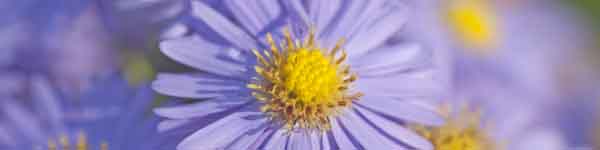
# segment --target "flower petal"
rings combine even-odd
[[[272,136],[270,140],[265,143],[264,147],[259,149],[284,149],[286,148],[289,137],[285,132],[287,132],[283,129],[278,129]]]
[[[43,141],[43,133],[53,132],[51,131],[46,131],[42,129],[40,122],[33,117],[34,114],[26,110],[24,106],[20,104],[16,101],[12,99],[3,99],[2,104],[0,104],[0,113],[5,117],[3,121],[7,121],[7,123],[12,123],[13,127],[17,127],[19,133],[27,139],[34,141]]]
[[[346,110],[339,118],[341,122],[348,130],[350,135],[356,138],[357,141],[366,149],[403,149],[403,147],[391,141],[385,137],[364,121],[355,114],[354,110]]]
[[[216,113],[223,112],[233,109],[239,109],[244,106],[246,106],[250,103],[255,101],[245,98],[247,99],[242,99],[230,102],[224,103],[218,101],[220,100],[210,100],[198,102],[191,104],[184,104],[177,106],[165,107],[153,109],[155,113],[160,116],[165,117],[172,119],[187,119],[199,117],[203,117],[207,115]]]
[[[387,1],[378,0],[374,1],[346,1],[340,10],[336,15],[337,19],[332,19],[330,23],[320,37],[323,37],[320,40],[325,47],[330,47],[334,45],[339,38],[346,38],[348,43],[346,46],[349,59],[352,59],[365,53],[369,50],[381,44],[400,29],[405,19],[405,8],[397,2],[393,1]]]
[[[308,133],[299,132],[295,132],[297,133],[291,133],[290,136],[289,142],[288,149],[297,150],[311,150],[311,144],[309,139],[309,135],[306,134]]]
[[[252,143],[253,145],[255,141],[259,140],[260,136],[262,136],[266,133],[268,129],[267,124],[263,124],[262,127],[260,127],[256,129],[253,129],[256,131],[249,131],[248,133],[241,136],[237,138],[234,142],[229,145],[224,149],[251,149]]]
[[[241,73],[246,71],[246,67],[242,65],[233,63],[232,61],[227,59],[222,58],[227,56],[227,48],[211,43],[196,36],[192,36],[190,37],[186,37],[174,39],[167,40],[160,43],[160,48],[163,53],[169,57],[181,63],[212,74],[221,75],[227,77],[238,77]]]
[[[192,120],[186,119],[179,119],[175,120],[169,120],[161,121],[158,125],[158,132],[163,132],[167,131],[180,127],[189,123],[193,121]]]
[[[344,149],[342,150],[351,149],[358,149],[349,138],[349,134],[348,136],[346,132],[344,132],[340,125],[340,123],[336,120],[338,119],[330,119],[331,121],[331,132],[335,140],[336,144],[337,147],[333,149]]]
[[[257,0],[253,1],[227,0],[225,2],[235,17],[243,26],[245,28],[255,36],[258,36],[259,33],[263,33],[273,23],[275,19],[279,18],[284,13],[280,7],[278,0]]]
[[[257,41],[251,36],[234,24],[228,19],[214,9],[200,1],[191,1],[191,15],[196,18],[200,20],[209,27],[225,39],[230,43],[237,47],[242,49],[249,50],[253,48],[258,48]]]
[[[396,1],[378,1],[381,3],[376,3],[377,1],[370,1],[371,5],[377,5],[363,12],[362,20],[356,21],[360,23],[354,28],[355,32],[352,33],[351,38],[348,39],[346,47],[348,48],[348,54],[350,60],[355,56],[357,57],[364,54],[368,51],[382,44],[402,28],[408,15],[407,14],[407,7]]]
[[[364,109],[360,107],[354,107],[360,115],[362,115],[371,122],[384,132],[392,137],[405,143],[417,149],[429,150],[433,148],[432,144],[427,140],[410,130],[397,123],[394,122],[374,113]]]
[[[63,110],[61,103],[58,98],[58,97],[53,89],[50,85],[49,80],[41,76],[37,75],[32,78],[32,98],[34,102],[36,111],[38,111],[40,115],[39,117],[49,120],[50,126],[55,131],[50,131],[56,133],[63,132],[64,124],[63,120],[65,116]]]
[[[373,112],[406,121],[419,123],[427,125],[440,125],[444,123],[443,118],[437,113],[432,111],[428,108],[424,108],[416,104],[392,98],[392,97],[381,96],[369,95],[365,95],[360,101],[354,102],[358,105],[364,107],[368,110]]]
[[[402,44],[386,46],[381,48],[376,49],[350,62],[353,69],[363,76],[369,76],[384,75],[396,72],[409,72],[413,70],[418,69],[422,67],[430,67],[432,62],[432,55],[431,51],[428,51],[421,48],[420,45],[413,43],[407,44]]]
[[[178,150],[194,150],[215,149],[224,148],[228,144],[234,141],[238,137],[243,135],[250,130],[253,130],[262,125],[268,121],[264,118],[254,119],[247,119],[246,117],[257,115],[261,115],[260,113],[246,112],[236,112],[221,119],[197,131],[191,135],[185,138],[177,147]]]
[[[323,134],[320,137],[320,144],[319,142],[320,148],[322,150],[327,150],[332,149],[333,146],[331,144],[329,140],[330,140],[331,132],[327,132]]]
[[[160,73],[157,78],[152,84],[153,89],[160,93],[167,95],[174,96],[192,98],[208,98],[221,97],[229,94],[236,93],[243,96],[244,91],[248,91],[245,88],[245,83],[237,80],[224,78],[208,74],[174,74]]]
[[[273,128],[266,127],[260,131],[259,130],[259,134],[249,135],[245,135],[247,136],[242,139],[241,139],[230,145],[229,145],[227,149],[259,149],[260,144],[261,144],[266,141],[269,137],[275,133],[275,129],[274,131]]]
[[[359,79],[355,81],[356,88],[357,90],[369,95],[385,96],[389,96],[402,98],[409,97],[422,97],[437,98],[443,92],[443,88],[439,82],[433,78],[433,72],[421,72],[423,73],[407,74],[402,74],[393,76],[371,77],[364,77],[359,74]]]
[[[337,14],[337,13],[342,6],[342,0],[325,0],[327,1],[320,0],[314,0],[312,1],[308,1],[308,11],[310,19],[313,20],[314,24],[317,29],[315,30],[319,33],[325,30],[325,29],[335,18]]]

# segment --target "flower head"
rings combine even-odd
[[[416,125],[418,126],[413,127],[419,134],[425,137],[433,143],[435,149],[444,150],[494,150],[499,149],[500,142],[495,141],[483,124],[481,116],[481,112],[470,110],[472,108],[459,108],[459,110],[451,110],[454,108],[446,108],[448,112],[445,112],[447,121],[445,125],[437,127],[427,127]]]
[[[154,126],[158,123],[156,119],[145,115],[152,101],[152,91],[148,88],[133,89],[129,87],[124,79],[118,75],[111,75],[94,82],[94,86],[79,98],[73,98],[65,97],[54,89],[51,82],[41,76],[35,76],[31,85],[32,89],[30,99],[4,99],[0,106],[3,110],[0,114],[0,131],[9,138],[0,138],[0,148],[13,149],[46,149],[50,150],[69,149],[85,150],[92,149],[106,150],[121,149],[147,149],[158,145],[151,144],[155,134]],[[23,103],[32,103],[27,106]]]
[[[341,58],[335,58],[337,52],[340,51],[342,42],[339,42],[332,50],[323,50],[315,45],[314,40],[314,34],[312,31],[306,40],[301,44],[294,43],[287,30],[285,38],[288,44],[283,46],[280,51],[269,33],[267,39],[270,45],[270,51],[265,51],[262,54],[255,50],[253,51],[260,63],[254,67],[258,75],[252,83],[246,86],[255,91],[251,94],[257,99],[266,103],[261,107],[261,111],[269,114],[271,119],[283,121],[286,127],[291,129],[297,126],[303,128],[322,129],[326,129],[330,128],[330,122],[329,118],[338,111],[350,105],[353,100],[358,100],[362,94],[360,93],[349,93],[348,89],[351,83],[357,79],[356,74],[350,74],[350,67],[344,64],[346,57],[346,53],[342,50]]]
[[[322,1],[311,1],[307,3],[266,1],[256,2],[231,0],[225,1],[223,7],[215,7],[202,2],[191,2],[193,19],[189,26],[196,31],[195,35],[161,42],[161,49],[166,55],[179,62],[198,69],[201,73],[175,74],[160,74],[153,84],[154,89],[163,94],[185,98],[204,99],[203,101],[155,109],[155,113],[168,119],[159,125],[159,130],[170,136],[174,133],[193,133],[176,139],[181,141],[176,148],[181,150],[210,148],[223,149],[318,149],[401,149],[405,148],[432,149],[431,143],[404,127],[408,123],[439,125],[444,121],[437,113],[428,109],[428,104],[435,103],[437,86],[432,76],[433,71],[429,62],[430,53],[411,43],[388,43],[388,39],[401,28],[406,16],[404,5],[395,1],[350,1],[333,4]]]

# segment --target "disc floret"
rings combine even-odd
[[[350,106],[353,100],[357,100],[362,94],[357,92],[350,95],[349,88],[351,83],[357,79],[356,74],[352,74],[348,65],[344,64],[347,55],[342,48],[344,40],[339,40],[331,50],[322,49],[315,44],[314,32],[311,30],[307,38],[302,42],[293,40],[288,30],[284,30],[285,41],[279,45],[274,42],[271,33],[267,34],[267,41],[271,49],[262,51],[262,53],[257,50],[252,50],[258,60],[258,64],[254,67],[257,74],[252,83],[248,84],[248,88],[253,89],[252,95],[262,103],[261,111],[267,114],[271,119],[281,123],[288,129],[292,130],[298,128],[315,129],[326,130],[330,128],[329,117],[333,116],[343,108]],[[340,53],[339,57],[335,56]]]

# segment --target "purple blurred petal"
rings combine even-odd
[[[42,141],[44,137],[43,133],[48,133],[43,131],[39,120],[36,119],[33,114],[24,109],[24,107],[17,103],[13,100],[4,100],[0,106],[1,107],[1,111],[5,116],[6,121],[10,122],[17,128],[11,130],[16,130],[20,132],[25,138],[34,142]]]
[[[49,81],[43,77],[39,76],[34,76],[32,80],[32,94],[33,98],[32,98],[35,103],[35,107],[37,112],[40,116],[39,117],[49,120],[51,129],[56,131],[50,131],[55,133],[64,132],[64,128],[63,118],[65,118],[62,106],[60,101],[56,94],[56,92],[50,85]]]

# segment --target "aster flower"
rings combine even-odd
[[[432,149],[431,144],[404,126],[408,123],[438,125],[444,122],[429,106],[436,100],[436,81],[431,78],[433,71],[429,62],[430,53],[411,43],[386,43],[389,37],[400,30],[406,18],[404,5],[395,1],[348,1],[333,3],[326,1],[289,2],[267,1],[250,2],[233,0],[224,2],[224,7],[214,8],[203,2],[192,1],[191,29],[199,31],[196,35],[162,42],[161,49],[166,55],[179,62],[204,72],[183,74],[160,74],[153,84],[154,89],[163,94],[185,98],[204,99],[193,103],[155,109],[155,113],[168,119],[159,125],[159,130],[177,140],[183,139],[176,147],[181,150],[199,149]],[[177,133],[185,135],[176,137]]]
[[[434,149],[447,150],[520,150],[536,149],[561,150],[567,148],[566,140],[563,138],[558,129],[543,125],[537,117],[534,111],[517,108],[510,111],[503,111],[504,115],[509,117],[500,117],[496,116],[494,111],[480,105],[464,103],[455,103],[441,106],[440,111],[444,114],[447,120],[447,124],[437,127],[425,127],[418,125],[413,126],[413,129],[433,143]]]
[[[51,80],[59,82],[62,88],[69,91],[73,91],[87,85],[86,81],[96,73],[114,69],[113,61],[109,61],[112,57],[107,36],[95,12],[95,7],[86,1],[70,1],[66,3],[62,1],[48,2],[32,1],[28,0],[22,1],[7,0],[2,2],[2,6],[11,9],[2,9],[2,21],[0,25],[0,32],[7,36],[0,38],[0,60],[5,60],[0,63],[1,75],[8,72],[26,76],[33,74],[43,74],[48,76]]]
[[[150,88],[133,89],[127,85],[127,82],[117,75],[112,75],[102,78],[94,82],[94,86],[77,99],[66,98],[57,91],[48,80],[40,76],[34,76],[31,88],[31,95],[25,97],[3,98],[0,104],[1,109],[0,116],[0,148],[9,150],[24,149],[45,149],[49,150],[68,149],[86,150],[91,149],[107,150],[120,149],[149,149],[153,146],[152,142],[156,133],[154,129],[158,120],[147,115],[147,111],[152,101],[152,92]]]

